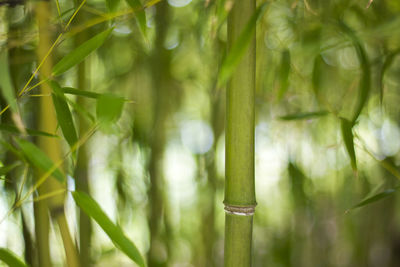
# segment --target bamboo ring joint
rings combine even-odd
[[[243,206],[236,206],[225,204],[225,205],[224,209],[226,213],[235,215],[244,216],[253,216],[255,212],[255,206],[257,205]]]

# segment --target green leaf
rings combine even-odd
[[[147,38],[147,34],[146,27],[147,29],[146,20],[146,16],[144,8],[140,0],[126,0],[127,2],[134,11],[137,23],[139,27],[141,32],[143,35],[146,40]]]
[[[400,186],[398,186],[392,189],[388,189],[382,192],[377,194],[370,197],[368,197],[363,200],[346,211],[347,212],[354,209],[365,206],[372,203],[376,202],[389,196],[396,192]]]
[[[0,248],[0,260],[7,264],[8,266],[13,267],[27,267],[28,265],[26,264],[20,259],[11,251],[7,249],[3,248]]]
[[[45,132],[32,129],[25,128],[26,132],[31,136],[38,136],[55,137],[59,137],[57,135]],[[0,124],[0,131],[4,131],[9,132],[15,134],[21,134],[20,130],[15,126],[10,124]]]
[[[100,97],[102,95],[94,92],[93,92],[82,90],[70,87],[63,87],[61,89],[64,94],[69,94],[86,97],[88,98],[92,98],[96,99]]]
[[[121,0],[106,0],[106,4],[107,8],[110,12],[115,12],[117,9],[119,5],[120,1]]]
[[[18,145],[21,149],[24,155],[31,164],[35,167],[41,170],[46,172],[50,170],[54,169],[54,164],[52,160],[48,158],[46,154],[35,145],[32,143],[23,139],[18,139],[14,140],[16,141]],[[59,182],[64,183],[65,179],[63,174],[60,170],[59,168],[55,168],[56,169],[52,172],[52,176],[58,180]]]
[[[76,131],[70,110],[65,97],[61,88],[57,82],[50,80],[49,83],[53,90],[52,96],[58,122],[60,126],[64,136],[66,140],[71,147],[77,143],[78,139]]]
[[[281,64],[279,74],[280,88],[278,94],[278,101],[282,99],[288,88],[289,84],[289,76],[291,64],[290,51],[286,50],[282,52],[281,59]]]
[[[380,70],[379,77],[380,102],[382,106],[383,101],[384,83],[383,81],[385,73],[390,66],[391,66],[394,59],[400,52],[400,49],[396,49],[396,50],[386,56],[383,64]]]
[[[321,71],[323,60],[321,55],[319,54],[314,60],[312,75],[312,86],[314,94],[317,100],[320,100],[319,91],[320,91],[321,83]]]
[[[133,242],[127,238],[121,228],[114,224],[104,212],[95,200],[85,193],[76,191],[71,193],[77,205],[89,216],[94,219],[110,238],[115,245],[130,258],[140,266],[145,266],[145,262],[142,256],[137,248]]]
[[[346,150],[350,158],[351,162],[352,170],[357,171],[356,155],[355,153],[353,135],[352,129],[353,127],[353,123],[348,120],[344,118],[340,118],[341,123],[341,127],[342,137],[345,144]]]
[[[354,31],[341,21],[339,24],[339,26],[342,30],[345,33],[349,36],[356,50],[358,59],[360,64],[362,73],[361,74],[361,78],[359,88],[359,97],[357,98],[357,102],[355,112],[352,118],[352,123],[354,124],[359,116],[368,99],[369,93],[371,89],[371,75],[370,64],[368,59],[367,54],[362,44],[358,38],[355,34]]]
[[[241,59],[246,52],[252,40],[253,40],[257,22],[263,15],[266,11],[267,3],[263,3],[260,7],[259,6],[248,22],[238,38],[233,45],[230,51],[221,64],[221,68],[218,79],[218,86],[220,87],[227,82],[239,63]]]
[[[124,98],[120,97],[110,94],[103,94],[98,98],[97,103],[96,110],[97,118],[101,124],[108,124],[117,121],[121,115],[124,102]]]
[[[18,112],[15,94],[13,85],[12,84],[11,78],[9,70],[8,55],[7,49],[3,49],[0,53],[0,88],[1,86],[3,96],[10,106],[12,111],[14,112]]]
[[[12,170],[16,167],[20,165],[22,163],[18,162],[16,162],[12,164],[7,166],[0,167],[0,176],[4,175],[11,171]]]
[[[114,28],[110,28],[93,37],[82,44],[64,57],[54,66],[52,74],[56,76],[61,74],[78,64],[82,61],[92,52],[101,46],[105,41],[110,34]]]
[[[326,111],[317,111],[315,112],[311,112],[299,113],[291,114],[279,117],[282,120],[299,120],[310,119],[327,115],[330,112]]]

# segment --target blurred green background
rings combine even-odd
[[[257,24],[256,151],[256,194],[258,203],[254,220],[253,243],[253,266],[295,267],[328,266],[400,266],[400,215],[397,191],[400,159],[400,55],[400,2],[396,0],[375,0],[367,8],[368,0],[268,0],[257,4],[267,3],[266,12]],[[85,77],[79,78],[78,68],[72,68],[56,79],[64,87],[72,87],[98,93],[111,93],[128,99],[117,122],[99,130],[86,142],[87,160],[83,168],[87,171],[89,192],[112,220],[118,224],[146,257],[150,266],[223,266],[224,212],[223,208],[224,172],[224,157],[225,87],[217,87],[219,68],[226,51],[226,17],[232,4],[230,0],[165,0],[145,6],[145,33],[132,12],[122,13],[130,8],[127,1],[87,0],[51,55],[55,63],[75,47],[77,38],[87,39],[111,26],[115,28],[105,44],[86,58],[84,67]],[[38,31],[34,10],[37,1],[28,1],[19,5],[0,5],[0,49],[8,51],[10,72],[15,90],[20,92],[38,65],[35,52],[38,44]],[[21,163],[10,173],[4,173],[0,181],[0,214],[3,219],[0,224],[0,247],[8,248],[26,260],[26,238],[34,235],[33,197],[18,211],[6,216],[16,196],[13,184],[20,185],[25,170]],[[93,266],[134,266],[130,260],[116,248],[97,224],[92,222],[90,261]],[[90,122],[95,113],[96,101],[67,94],[76,128],[84,128],[82,121]],[[51,23],[48,27],[54,35],[53,41],[63,29],[76,7],[73,1],[59,0],[59,13],[56,1],[51,1]],[[18,101],[21,117],[26,127],[34,129],[38,119],[35,113],[39,91],[33,89]],[[53,223],[50,228],[51,255],[54,266],[63,266],[65,258],[58,227]],[[77,209],[69,193],[66,200],[66,212],[72,236],[78,238],[79,233]],[[350,159],[340,120],[354,120],[355,126],[347,130],[354,134],[355,158]],[[77,186],[74,159],[67,159],[66,164],[70,191]],[[10,162],[9,148],[2,142],[0,156],[4,167]],[[365,198],[378,195],[367,205],[351,209]],[[1,131],[2,140],[8,143],[10,132]],[[1,117],[1,123],[7,122],[8,110]],[[36,74],[31,85],[41,81]],[[6,100],[2,99],[1,107],[5,108]]]

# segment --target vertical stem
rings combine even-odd
[[[225,266],[246,267],[251,266],[252,225],[254,210],[256,203],[255,196],[254,173],[254,135],[255,113],[254,108],[255,86],[255,37],[237,68],[233,74],[227,88],[227,108],[226,143],[226,170],[225,199],[224,201],[226,213],[225,236]],[[256,0],[235,0],[231,11],[228,18],[228,52],[235,42],[246,24],[255,11],[256,4]]]
[[[75,267],[79,266],[77,252],[70,234],[64,212],[64,195],[59,195],[46,200],[39,201],[40,208],[34,213],[41,218],[47,218],[35,225],[41,231],[39,238],[43,238],[43,242],[45,251],[43,253],[39,246],[39,261],[42,256],[45,264],[39,263],[40,266],[51,266],[49,255],[48,238],[49,221],[47,217],[48,209],[50,210],[52,217],[56,219],[61,233],[66,256],[67,265],[70,267]],[[37,54],[39,62],[44,58],[51,46],[50,13],[50,1],[39,1],[36,5],[36,16],[38,21],[39,31],[39,41]],[[51,97],[41,97],[39,108],[39,123],[38,128],[40,130],[52,133],[57,130],[57,120],[53,103]],[[62,157],[61,145],[57,139],[40,136],[38,139],[38,145],[45,154],[54,162],[58,162]],[[66,187],[51,176],[39,189],[39,195],[51,192]],[[42,79],[51,76],[52,63],[49,57],[42,66],[40,73]],[[47,83],[41,84],[41,94],[46,95],[51,94],[51,89]],[[43,222],[45,226],[41,225]]]

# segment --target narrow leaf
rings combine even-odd
[[[27,267],[28,265],[26,264],[20,259],[11,251],[7,249],[3,248],[0,248],[0,260],[7,264],[8,266],[13,267]]]
[[[21,149],[24,155],[31,164],[35,167],[45,172],[46,172],[54,168],[54,164],[52,160],[48,158],[46,154],[35,145],[32,143],[23,139],[16,139],[16,141],[18,145]],[[64,183],[65,179],[64,176],[60,170],[60,169],[56,168],[52,173],[52,176],[58,180],[59,182]]]
[[[289,78],[291,59],[289,50],[286,50],[282,52],[281,59],[281,64],[279,72],[279,76],[280,86],[278,94],[278,101],[282,99],[288,88],[289,84]]]
[[[71,194],[72,195],[77,205],[89,216],[94,219],[110,238],[115,245],[130,258],[140,266],[145,266],[145,262],[142,256],[137,248],[133,242],[127,238],[122,229],[113,223],[110,219],[104,212],[95,200],[85,193],[76,191]]]
[[[279,117],[282,120],[297,120],[312,119],[318,117],[324,116],[330,113],[327,111],[317,111],[315,112],[311,112],[299,113],[291,114]]]
[[[355,153],[353,135],[352,129],[353,127],[353,123],[348,120],[344,118],[340,118],[341,123],[341,127],[342,137],[345,144],[346,150],[348,154],[351,161],[352,170],[357,171],[356,155]]]
[[[105,41],[110,34],[114,28],[110,28],[93,37],[82,44],[64,57],[54,66],[52,74],[56,76],[61,74],[78,64],[82,61],[92,52],[101,46]]]
[[[12,170],[16,167],[20,165],[20,162],[16,162],[12,164],[7,166],[0,167],[0,176],[4,175],[11,171]]]
[[[389,189],[377,194],[370,197],[368,197],[363,200],[346,211],[347,212],[354,209],[365,206],[372,203],[376,202],[389,196],[396,192],[398,190],[399,186],[396,187],[392,189]]]
[[[355,34],[354,31],[341,21],[339,24],[341,29],[349,36],[356,50],[358,59],[360,64],[362,73],[361,74],[361,78],[359,88],[359,95],[357,101],[355,112],[352,118],[352,123],[354,124],[359,116],[368,99],[369,93],[371,89],[371,75],[370,64],[368,59],[367,54],[361,42]]]
[[[3,96],[10,106],[12,111],[14,112],[18,112],[17,107],[16,99],[13,85],[12,84],[11,78],[9,70],[8,55],[7,49],[3,49],[0,53],[0,85],[2,92]]]
[[[78,140],[76,131],[70,110],[65,97],[63,93],[61,88],[57,82],[53,81],[48,81],[53,90],[52,96],[58,122],[65,138],[71,148]]]
[[[102,95],[94,92],[93,92],[82,90],[70,87],[63,87],[61,89],[64,94],[69,94],[86,97],[88,98],[92,98],[96,99],[100,97]]]
[[[238,38],[233,45],[228,54],[221,64],[221,69],[219,74],[218,81],[219,87],[226,83],[240,62],[241,59],[246,52],[252,40],[253,40],[257,22],[263,15],[266,11],[267,3],[265,3],[258,7],[257,9],[250,19]]]
[[[144,6],[142,5],[140,0],[126,0],[127,2],[134,11],[137,23],[139,27],[141,32],[146,40],[147,36],[147,34],[146,27],[147,29],[146,20],[146,16],[144,8]]]
[[[59,137],[57,135],[41,131],[32,129],[25,128],[26,132],[31,136],[38,136],[55,137]],[[0,131],[4,131],[15,134],[21,134],[20,130],[15,126],[10,124],[0,124]]]
[[[97,119],[102,123],[108,124],[109,123],[114,122],[119,119],[120,115],[121,115],[124,102],[124,99],[120,97],[110,94],[103,94],[98,98],[97,103],[96,109]]]

